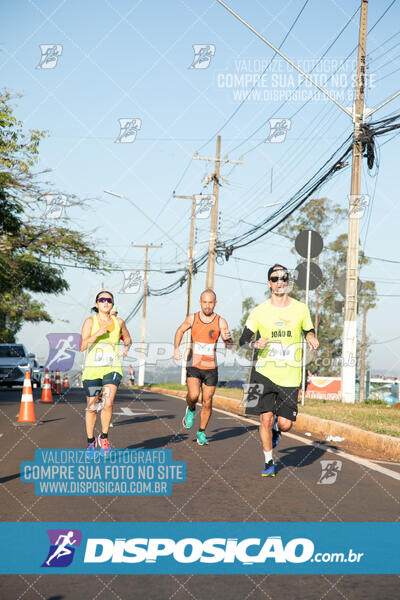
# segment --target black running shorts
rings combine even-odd
[[[118,387],[123,377],[117,372],[112,372],[107,374],[102,378],[95,379],[91,380],[83,380],[82,383],[88,397],[93,397],[100,393],[103,386],[108,384],[112,384]]]
[[[210,369],[201,369],[194,367],[187,367],[186,371],[187,373],[187,378],[195,378],[199,379],[202,384],[212,387],[217,385],[218,381],[218,368]]]
[[[298,399],[299,387],[284,387],[276,384],[266,377],[255,371],[253,384],[257,384],[252,392],[253,398],[255,394],[258,396],[258,407],[259,413],[271,412],[275,415],[284,417],[292,421],[296,421],[298,410]]]

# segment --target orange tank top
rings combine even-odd
[[[186,365],[200,369],[214,369],[217,367],[216,358],[216,347],[218,339],[220,335],[220,330],[219,323],[220,319],[219,315],[215,314],[214,319],[209,323],[203,322],[200,317],[200,312],[194,314],[194,319],[191,331],[191,338],[189,351]]]

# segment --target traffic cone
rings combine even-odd
[[[57,368],[55,382],[55,392],[58,396],[59,395],[62,393],[62,389],[60,372],[59,368]]]
[[[64,389],[68,389],[70,387],[69,385],[69,381],[68,376],[69,375],[65,374],[63,382],[63,385]]]
[[[50,374],[50,384],[52,392],[55,392],[55,386],[54,373],[51,369]]]
[[[30,374],[29,370],[25,370],[25,375],[21,399],[21,404],[17,424],[32,423],[36,423],[36,418],[35,418],[33,398],[31,381]]]
[[[44,379],[41,398],[40,402],[47,403],[53,403],[51,388],[49,377],[49,373],[47,369],[46,368]]]

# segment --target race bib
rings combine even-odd
[[[92,355],[92,366],[96,367],[100,367],[113,366],[115,358],[115,353],[111,345],[106,345],[97,347]]]
[[[194,345],[194,354],[199,355],[210,356],[211,358],[214,354],[214,344],[212,343],[207,343],[195,342]]]
[[[288,345],[284,345],[280,343],[270,343],[268,353],[267,360],[282,361],[295,361],[296,348],[297,348],[296,344]]]

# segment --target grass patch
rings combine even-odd
[[[379,403],[345,404],[339,402],[305,399],[305,407],[299,406],[299,413],[302,413],[355,426],[365,430],[396,437],[400,437],[400,410],[396,407],[379,402]]]
[[[344,404],[340,402],[334,401],[310,399],[305,399],[305,406],[299,405],[299,413],[307,414],[321,418],[348,424],[358,427],[364,430],[396,437],[400,437],[400,409],[394,406],[388,405],[383,401],[377,400],[368,400],[361,404]],[[217,388],[216,395],[222,396],[238,400],[242,399],[243,390],[232,388]],[[176,383],[165,383],[161,384],[153,384],[148,387],[160,387],[173,390],[186,390],[186,386]]]

